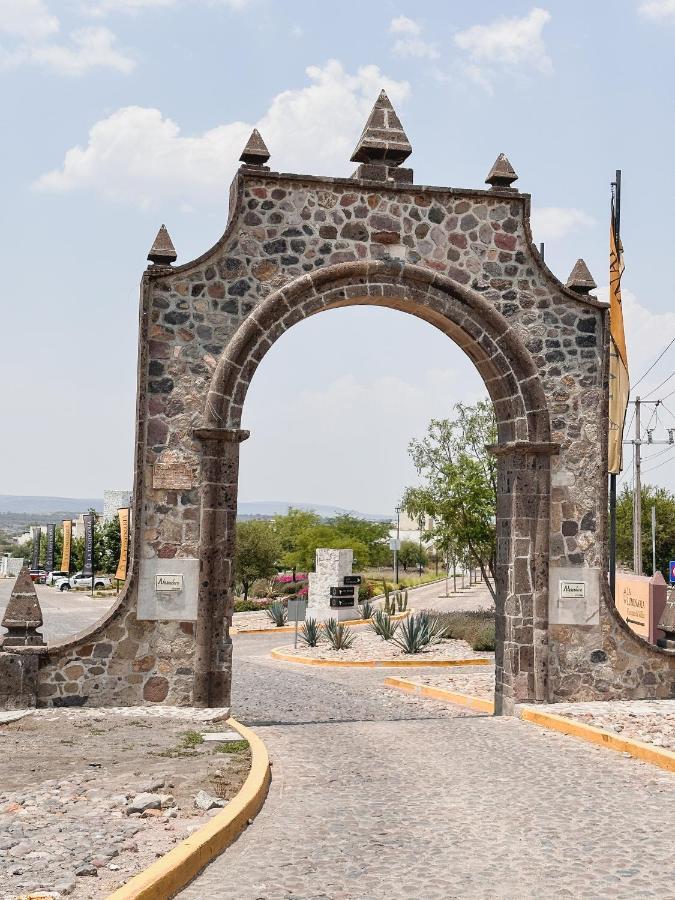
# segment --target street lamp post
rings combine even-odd
[[[398,552],[400,533],[400,517],[401,507],[396,505],[395,509],[397,517],[396,540],[394,553],[395,583],[398,587],[399,577],[399,561]]]
[[[420,516],[418,521],[419,535],[419,543],[418,560],[419,576],[421,580],[422,574],[422,531],[424,524],[424,516]]]

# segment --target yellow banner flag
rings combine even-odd
[[[129,508],[119,508],[118,513],[120,528],[120,554],[119,561],[115,577],[118,580],[126,580],[128,563],[129,531],[129,516],[130,512]]]
[[[608,469],[611,474],[618,474],[623,468],[623,432],[630,388],[624,327],[621,291],[621,279],[624,269],[622,244],[616,234],[614,209],[612,205],[612,219],[610,229],[610,307],[609,414],[608,455]]]
[[[63,520],[63,541],[61,566],[60,571],[69,573],[70,567],[72,536],[72,520]]]

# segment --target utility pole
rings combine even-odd
[[[641,409],[640,396],[635,398],[635,442],[634,465],[633,530],[633,549],[634,571],[635,575],[642,575],[641,519],[641,426],[640,422],[641,416]]]
[[[395,578],[395,586],[398,587],[399,575],[399,561],[398,552],[400,536],[400,515],[401,507],[396,505],[395,509],[397,516],[396,541],[395,545],[394,556]]]

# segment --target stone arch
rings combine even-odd
[[[435,271],[393,260],[369,261],[333,265],[292,281],[268,296],[237,329],[217,364],[206,399],[203,423],[195,432],[202,442],[200,553],[202,569],[197,626],[195,699],[212,706],[229,693],[231,644],[223,621],[231,620],[230,591],[223,593],[222,584],[230,582],[236,513],[239,443],[249,435],[240,430],[243,405],[254,372],[275,341],[294,324],[323,310],[355,305],[385,306],[416,315],[443,331],[470,357],[481,375],[494,406],[498,427],[498,445],[493,449],[498,457],[497,654],[497,711],[511,712],[515,700],[548,700],[547,605],[550,475],[549,457],[558,447],[550,442],[549,412],[539,373],[522,340],[501,313],[478,293]]]

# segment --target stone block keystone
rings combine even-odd
[[[162,266],[167,266],[176,261],[177,257],[176,251],[169,234],[164,224],[162,224],[158,232],[154,242],[148,254],[147,259],[155,265]]]
[[[491,185],[492,189],[499,190],[511,189],[512,183],[518,180],[518,176],[510,162],[504,153],[500,153],[495,161],[484,182]],[[514,188],[511,190],[518,190]]]
[[[44,637],[36,630],[44,624],[41,609],[33,582],[26,567],[21,570],[14,585],[2,622],[2,627],[6,628],[8,633],[0,642],[1,646],[39,646],[44,645]]]
[[[597,286],[584,260],[580,258],[575,264],[570,274],[565,286],[579,294],[587,294]]]
[[[351,161],[367,164],[373,163],[383,165],[398,166],[408,158],[412,152],[412,148],[401,123],[386,93],[382,90],[377,99],[351,157]]]
[[[254,166],[264,166],[270,157],[270,153],[263,139],[258,130],[254,128],[244,149],[240,157],[240,161],[247,165]]]

